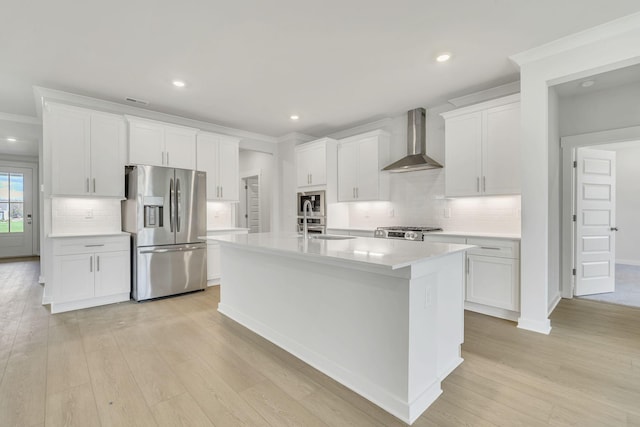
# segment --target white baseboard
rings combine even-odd
[[[467,301],[464,301],[464,309],[470,311],[474,312],[515,322],[519,321],[518,320],[519,313],[514,311],[509,310],[485,305]]]
[[[631,265],[636,266],[640,266],[640,260],[634,260],[620,259],[616,259],[616,264]]]
[[[546,319],[542,321],[531,319],[526,319],[521,316],[518,320],[518,328],[535,332],[547,335],[549,335],[551,329],[550,320]]]
[[[130,292],[120,294],[91,298],[82,300],[66,302],[51,302],[51,313],[54,314],[69,311],[86,308],[109,304],[128,301],[130,300]]]
[[[548,307],[548,311],[547,315],[549,316],[555,309],[562,298],[560,292],[558,292],[550,303]]]

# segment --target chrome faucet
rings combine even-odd
[[[312,213],[312,204],[310,200],[305,200],[303,204],[303,237],[305,241],[308,239],[308,221],[307,212],[308,210],[311,215]]]

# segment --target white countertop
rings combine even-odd
[[[319,260],[326,258],[331,258],[349,262],[370,264],[397,269],[452,253],[466,250],[474,246],[454,244],[408,241],[393,239],[380,239],[364,237],[358,237],[342,240],[331,240],[309,239],[305,242],[303,238],[296,233],[256,233],[252,234],[241,234],[221,236],[207,236],[208,240],[217,240],[223,245],[239,246],[266,253],[283,253],[315,258]]]
[[[217,232],[215,233],[222,232],[236,232],[247,231],[250,229],[246,228],[236,227],[232,227],[228,226],[230,227],[213,227],[207,228],[207,232]]]
[[[121,231],[115,232],[103,232],[71,233],[51,233],[46,237],[53,238],[68,238],[93,237],[116,236],[130,236],[130,233]]]
[[[432,235],[430,234],[449,236],[469,237],[488,238],[496,238],[514,240],[520,240],[522,236],[518,233],[508,233],[486,232],[453,231],[445,230],[446,231],[430,232],[426,235]]]
[[[375,230],[375,228],[352,227],[351,227],[327,227],[327,230],[340,230],[355,231],[372,232],[372,234]]]

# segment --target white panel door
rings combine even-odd
[[[358,184],[357,177],[358,151],[358,143],[349,143],[347,144],[340,144],[338,148],[338,200],[341,202],[352,201],[356,200],[356,188]]]
[[[185,128],[166,126],[164,135],[165,149],[165,165],[170,167],[195,170],[196,168],[196,130]]]
[[[445,128],[445,192],[447,196],[473,196],[481,194],[481,178],[482,172],[481,168],[482,138],[482,112],[476,112],[462,116],[448,119]]]
[[[581,148],[577,151],[576,190],[576,230],[575,235],[576,279],[575,296],[609,292],[615,291],[615,170],[615,152],[609,151]]]
[[[95,297],[114,295],[122,293],[129,293],[131,290],[130,267],[130,259],[128,251],[120,251],[116,252],[95,253]]]
[[[228,141],[221,139],[219,143],[219,161],[218,172],[220,191],[220,199],[228,201],[239,201],[239,147],[237,141]]]
[[[130,125],[129,158],[129,164],[139,164],[157,166],[165,166],[164,140],[164,126],[154,123],[131,121]]]
[[[124,158],[123,153],[125,141],[125,129],[124,120],[117,116],[97,114],[91,114],[91,195],[106,197],[124,197]]]
[[[482,192],[486,195],[517,194],[521,192],[520,179],[520,102],[492,108],[487,110],[485,116],[483,156],[482,168],[483,172],[482,181]]]
[[[51,167],[52,187],[50,192],[54,195],[66,195],[71,196],[88,195],[90,191],[90,112],[81,110],[62,108],[52,106],[47,115],[48,134],[50,141],[52,162]]]
[[[94,274],[95,262],[93,254],[80,254],[76,255],[55,256],[54,263],[56,281],[54,301],[58,302],[65,302],[85,299],[94,297]]]

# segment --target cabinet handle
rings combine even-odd
[[[90,272],[93,272],[93,256],[90,256],[89,261],[90,259]]]
[[[223,198],[223,186],[220,186],[220,197]]]
[[[83,245],[86,247],[102,247],[105,245],[103,244],[92,244],[88,245]]]
[[[93,178],[93,191],[95,194],[96,190],[96,180],[97,179]]]
[[[359,199],[359,187],[356,187],[356,198]]]
[[[312,174],[310,174],[310,182],[308,183],[312,184],[313,182]]]
[[[353,187],[352,190],[352,196],[354,200],[355,198],[355,187]]]
[[[90,178],[86,178],[86,192],[88,193],[90,192],[89,179]]]
[[[467,256],[466,261],[466,274],[469,275],[469,259]]]
[[[166,165],[168,166],[170,165],[169,154],[171,153],[167,152],[166,153]]]
[[[162,151],[162,165],[165,165],[165,153],[166,152]]]
[[[477,191],[479,194],[480,190],[480,177],[477,177],[476,182]]]
[[[99,272],[100,270],[100,257],[98,256],[96,256],[96,271]]]
[[[482,179],[483,185],[483,192],[486,192],[486,178],[484,175]]]
[[[479,247],[482,249],[493,250],[501,250],[501,248],[497,247],[492,247],[484,246]]]

